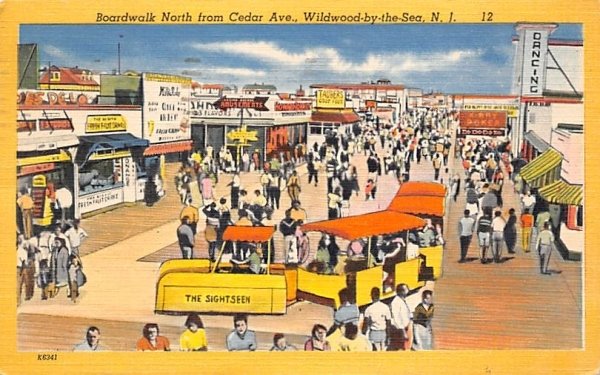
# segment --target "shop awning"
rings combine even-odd
[[[532,131],[527,131],[524,136],[524,140],[526,141],[534,147],[539,153],[543,153],[544,152],[550,148],[550,145],[540,137],[534,132]]]
[[[353,111],[316,111],[312,113],[311,122],[337,123],[342,124],[349,124],[354,123],[360,121],[360,117]]]
[[[17,151],[20,152],[45,151],[74,146],[79,145],[79,138],[74,134],[65,134],[61,135],[46,136],[40,137],[41,136],[32,137],[19,137],[17,143]]]
[[[189,141],[167,142],[168,143],[154,144],[150,145],[149,147],[145,149],[143,155],[146,156],[158,155],[172,153],[190,151],[192,148],[192,142],[190,139]]]
[[[275,228],[270,226],[266,227],[233,226],[228,226],[223,234],[223,240],[228,241],[256,242],[264,242],[269,241],[275,232]]]
[[[392,201],[388,207],[388,210],[396,212],[417,215],[423,215],[440,217],[444,217],[445,207],[445,197],[429,196],[397,196]]]
[[[419,228],[425,226],[425,221],[417,216],[390,211],[381,211],[373,213],[330,220],[321,221],[302,225],[301,229],[305,232],[314,231],[322,232],[349,240],[353,240],[370,236],[391,234],[407,230]]]
[[[442,184],[430,182],[416,182],[406,182],[401,185],[397,193],[396,192],[396,197],[403,196],[426,196],[445,197],[446,193],[446,187]]]
[[[562,180],[558,180],[539,189],[539,193],[542,198],[548,202],[556,204],[573,205],[577,206],[582,205],[583,197],[583,185],[572,185]]]
[[[550,148],[521,169],[520,174],[524,181],[531,187],[538,188],[549,184],[557,180],[560,175],[560,168],[562,159],[562,155],[557,151],[552,148]]]
[[[147,140],[136,137],[128,133],[121,133],[117,134],[108,134],[89,136],[83,136],[79,137],[80,143],[75,160],[77,164],[82,165],[89,159],[92,154],[99,152],[105,152],[111,150],[117,150],[128,149],[138,147],[147,147],[149,143]]]

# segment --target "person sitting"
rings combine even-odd
[[[231,259],[231,263],[233,263],[234,268],[232,272],[236,273],[243,273],[260,274],[262,270],[262,247],[259,243],[259,245],[251,248],[251,254],[244,260],[240,261],[233,258]],[[249,267],[244,268],[245,264]]]
[[[143,328],[143,337],[139,339],[136,345],[136,351],[170,351],[170,345],[169,340],[165,337],[159,335],[159,328],[157,324],[153,323],[147,323]]]

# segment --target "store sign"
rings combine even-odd
[[[548,42],[548,30],[536,30],[526,29],[524,32],[523,62],[522,93],[523,96],[538,96],[542,94],[545,85],[546,73]]]
[[[119,131],[127,131],[127,122],[125,118],[120,114],[115,114],[113,115],[88,115],[86,120],[85,127],[85,132],[88,133],[114,132]]]
[[[213,103],[214,107],[222,110],[233,109],[253,109],[259,111],[267,111],[269,110],[265,105],[269,97],[240,98],[234,98],[222,97]]]
[[[100,160],[117,159],[122,158],[126,158],[131,157],[131,152],[128,150],[111,150],[108,152],[100,152],[102,153],[97,152],[90,155],[89,160],[95,161]]]
[[[306,111],[311,110],[311,103],[309,102],[279,102],[275,103],[275,111],[287,111],[285,112],[294,111]]]
[[[345,94],[343,90],[336,90],[324,89],[316,92],[316,108],[330,108],[341,109],[345,108]]]
[[[191,139],[191,135],[189,115],[189,101],[191,90],[191,78],[164,74],[144,73],[143,78],[143,86],[144,104],[143,109],[144,129],[144,138],[148,140],[152,143],[159,143],[186,140]]]
[[[123,202],[123,188],[118,188],[116,189],[88,194],[79,196],[78,207],[81,214],[89,212],[102,208],[108,207],[113,205],[118,204]]]
[[[507,119],[507,114],[503,111],[461,111],[459,118],[460,123],[459,125],[461,129],[472,128],[504,129],[506,127]]]
[[[41,164],[45,163],[66,162],[70,162],[71,160],[70,156],[63,150],[60,150],[60,152],[55,154],[39,156],[30,157],[26,158],[17,158],[17,167],[20,167],[30,165]]]
[[[95,92],[60,91],[56,90],[20,90],[17,94],[17,105],[36,106],[42,105],[59,106],[71,105],[74,106],[91,104],[97,97],[99,93]]]
[[[241,129],[235,130],[233,130],[227,133],[227,138],[231,139],[233,141],[237,141],[241,143],[247,143],[247,141],[256,141],[258,140],[257,135],[257,131],[247,131],[247,127],[245,125],[240,128]]]
[[[463,129],[461,128],[459,132],[459,136],[468,136],[466,135],[475,136],[490,136],[492,137],[505,136],[505,130],[503,129],[493,129],[477,128],[473,128]]]
[[[510,104],[464,104],[462,109],[466,111],[506,111],[509,118],[510,117],[518,117],[519,106]]]
[[[17,120],[17,132],[31,132],[35,130],[36,128],[36,121],[28,120]]]
[[[20,176],[28,175],[32,174],[45,172],[50,171],[55,169],[55,163],[43,163],[41,164],[29,165],[21,167],[17,167],[18,169],[17,175]]]
[[[68,119],[49,119],[45,120],[39,119],[40,130],[43,131],[66,130],[74,130],[73,125],[71,120],[67,118]]]

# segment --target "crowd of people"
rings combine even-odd
[[[302,342],[292,343],[284,333],[274,333],[270,349],[259,345],[256,332],[249,328],[248,314],[234,314],[233,319],[233,328],[224,338],[225,348],[229,351],[255,351],[262,347],[271,351],[382,351],[431,350],[433,346],[432,322],[434,309],[431,290],[423,290],[422,301],[412,311],[406,301],[409,291],[407,284],[398,284],[396,288],[397,294],[388,304],[380,300],[380,292],[377,287],[372,290],[372,303],[361,314],[358,307],[349,297],[347,290],[341,290],[342,305],[334,313],[332,325],[328,328],[320,323],[314,324],[309,335]],[[178,351],[208,351],[207,329],[198,313],[189,313],[184,324],[185,328],[178,338]],[[142,329],[142,334],[135,344],[135,351],[172,351],[171,339],[160,333],[160,326],[155,323],[146,323]],[[86,339],[72,347],[74,351],[106,351],[110,348],[101,342],[100,328],[91,325],[86,331]]]
[[[24,301],[31,300],[38,288],[41,300],[45,300],[56,297],[63,288],[67,290],[66,296],[74,303],[78,303],[79,290],[87,281],[79,253],[81,244],[88,236],[87,232],[80,226],[79,220],[75,219],[67,227],[57,223],[52,230],[43,230],[27,239],[24,234],[17,234],[17,306],[21,304],[24,292]]]

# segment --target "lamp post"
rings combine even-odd
[[[118,45],[118,65],[117,74],[120,75],[121,73],[121,45],[119,40]],[[123,35],[121,34],[120,33],[119,38],[123,38]]]

